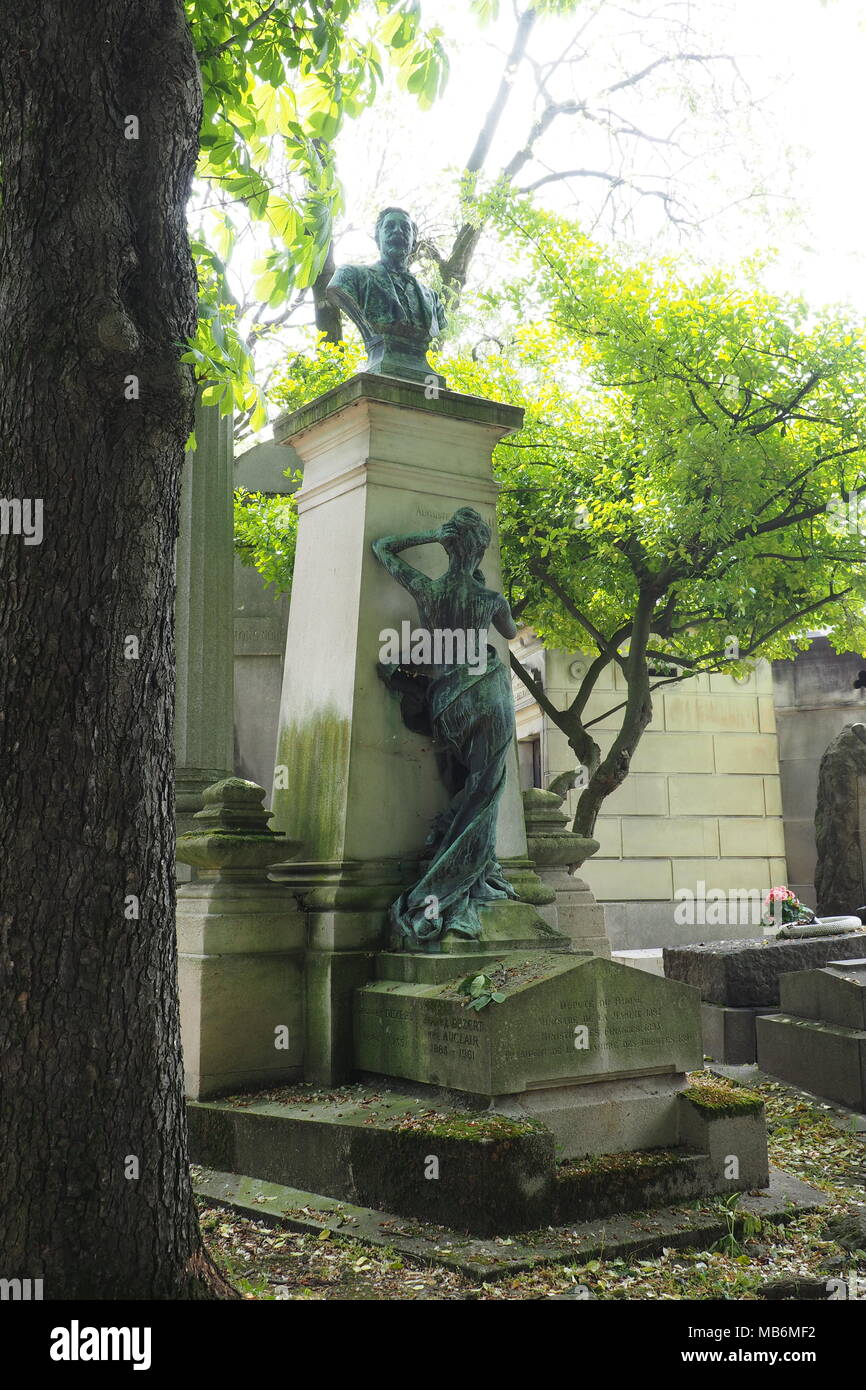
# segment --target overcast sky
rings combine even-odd
[[[630,226],[620,229],[626,240],[657,250],[683,250],[708,262],[744,256],[772,244],[780,251],[779,267],[767,275],[779,285],[803,290],[812,301],[850,299],[866,314],[866,265],[863,143],[866,130],[866,3],[862,0],[696,0],[692,7],[697,25],[706,27],[718,48],[738,55],[751,94],[761,102],[748,139],[734,128],[733,144],[710,110],[695,112],[688,158],[678,160],[680,185],[703,217],[699,233],[685,238],[667,228],[657,200],[650,200]],[[359,231],[344,238],[339,257],[371,259],[375,251],[363,229],[375,207],[393,199],[427,211],[436,230],[436,207],[441,208],[444,228],[450,205],[446,171],[464,161],[496,88],[513,25],[509,3],[497,25],[481,31],[468,14],[465,0],[424,0],[426,22],[440,22],[457,45],[448,90],[426,115],[403,94],[346,128],[339,147],[339,170],[346,189],[347,221]],[[606,156],[601,132],[594,150],[583,133],[578,148],[567,118],[562,118],[539,148],[546,168],[593,167]],[[630,95],[629,117],[653,134],[669,131],[676,96],[643,84]],[[609,79],[609,34],[624,34],[627,22],[608,6],[610,30],[597,24],[590,58],[581,69],[577,89],[581,92]],[[574,209],[577,198],[587,223],[594,217],[604,185],[581,179],[565,186],[551,185],[539,195],[552,205]],[[507,158],[519,144],[527,125],[530,74],[516,91],[497,148]],[[635,53],[641,62],[654,32],[645,14],[665,7],[639,0],[631,5],[633,34],[619,39],[625,60]],[[537,28],[531,51],[543,61],[559,54],[578,23],[579,15]],[[743,157],[759,168],[771,198],[766,205],[735,200],[750,184]],[[659,168],[649,158],[639,171]]]

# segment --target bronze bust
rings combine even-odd
[[[369,355],[363,371],[442,386],[446,383],[427,362],[426,355],[430,342],[444,332],[446,319],[440,296],[416,278],[408,269],[408,262],[417,240],[417,227],[408,213],[399,208],[389,207],[381,210],[374,233],[381,259],[372,265],[351,265],[338,268],[328,285],[327,297],[357,324]]]

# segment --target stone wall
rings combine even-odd
[[[751,923],[681,924],[674,919],[675,893],[683,888],[697,894],[699,884],[726,892],[762,890],[786,881],[778,751],[771,670],[762,662],[750,676],[739,681],[727,676],[704,675],[654,693],[654,717],[636,752],[633,770],[621,788],[608,799],[595,831],[601,850],[581,871],[598,900],[605,902],[607,927],[613,949],[629,949],[756,934]],[[588,658],[544,649],[526,632],[514,643],[520,659],[543,675],[546,692],[562,709],[574,698]],[[518,739],[539,738],[543,785],[575,763],[564,737],[541,713],[517,680]],[[605,672],[588,707],[588,718],[604,713],[624,699],[625,687],[620,671]],[[603,752],[610,746],[622,714],[605,716],[594,728]],[[571,792],[568,805],[573,814],[577,793]]]
[[[181,484],[179,527],[176,549],[176,671],[174,728],[176,829],[180,834],[192,829],[193,817],[201,808],[204,788],[230,774],[232,755],[232,686],[233,664],[231,620],[233,547],[232,492],[233,461],[232,416],[221,416],[218,407],[202,405],[200,396],[195,411],[196,448],[186,452]],[[189,878],[189,867],[181,863],[177,867],[180,882]]]
[[[814,825],[819,762],[830,743],[845,726],[866,720],[866,690],[854,688],[854,681],[866,662],[860,654],[836,654],[825,636],[815,636],[809,650],[798,654],[795,661],[774,661],[772,668],[778,735],[785,842],[790,884],[801,899],[814,907],[814,875],[816,856]]]
[[[234,581],[234,766],[236,775],[268,787],[272,785],[288,612],[287,596],[274,597],[273,589],[265,588],[257,571],[236,561]]]
[[[273,587],[266,589],[257,571],[234,560],[234,768],[236,775],[269,789],[272,785],[289,605],[287,596],[276,596]],[[234,486],[271,494],[290,492],[293,486],[284,474],[284,468],[300,466],[293,448],[263,442],[236,457]]]

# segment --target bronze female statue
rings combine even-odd
[[[517,896],[494,857],[498,808],[505,781],[507,756],[514,733],[514,711],[509,672],[485,638],[491,625],[507,639],[517,632],[506,598],[488,587],[478,567],[491,538],[490,528],[476,511],[467,507],[459,510],[438,529],[405,536],[388,536],[372,543],[377,558],[416,601],[422,626],[431,634],[434,660],[427,668],[379,667],[388,686],[403,697],[404,717],[410,728],[432,734],[440,771],[452,801],[435,820],[427,844],[432,855],[425,873],[412,888],[402,893],[391,909],[391,924],[406,949],[423,949],[450,931],[473,939],[482,935],[478,904]],[[437,542],[445,548],[450,562],[445,575],[433,580],[399,556],[405,549]],[[480,648],[487,660],[467,662],[466,653]],[[436,640],[443,634],[464,639],[458,643]]]

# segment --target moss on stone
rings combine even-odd
[[[532,1134],[546,1133],[546,1126],[530,1117],[520,1120],[515,1120],[508,1117],[486,1113],[475,1115],[463,1113],[427,1113],[417,1115],[406,1115],[391,1122],[391,1126],[400,1132],[421,1135],[432,1138],[466,1140],[473,1142],[498,1141],[522,1138]]]
[[[346,1105],[360,1103],[369,1098],[370,1092],[361,1086],[328,1088],[314,1083],[300,1083],[293,1085],[268,1087],[252,1091],[230,1094],[221,1098],[220,1104],[240,1108],[268,1103],[309,1108],[311,1105],[329,1103]]]
[[[608,1174],[612,1175],[645,1174],[649,1171],[666,1169],[679,1166],[685,1156],[684,1151],[658,1149],[634,1151],[612,1154],[590,1155],[577,1159],[566,1160],[558,1165],[557,1178],[562,1181],[576,1181],[588,1177]]]
[[[553,1199],[557,1221],[593,1220],[618,1212],[636,1212],[678,1200],[694,1193],[700,1159],[687,1149],[672,1150],[659,1149],[589,1156],[561,1163],[556,1170]]]
[[[469,1002],[468,997],[462,994],[460,987],[463,978],[473,978],[478,975],[487,974],[495,991],[508,994],[527,984],[543,979],[545,970],[551,966],[558,967],[563,965],[563,954],[537,951],[516,957],[516,952],[510,952],[507,959],[491,958],[490,962],[474,971],[470,976],[444,982],[437,992],[440,998]],[[566,956],[565,967],[573,962]]]
[[[680,1094],[711,1118],[732,1117],[741,1115],[758,1113],[763,1107],[763,1101],[756,1093],[717,1078],[696,1080]]]

